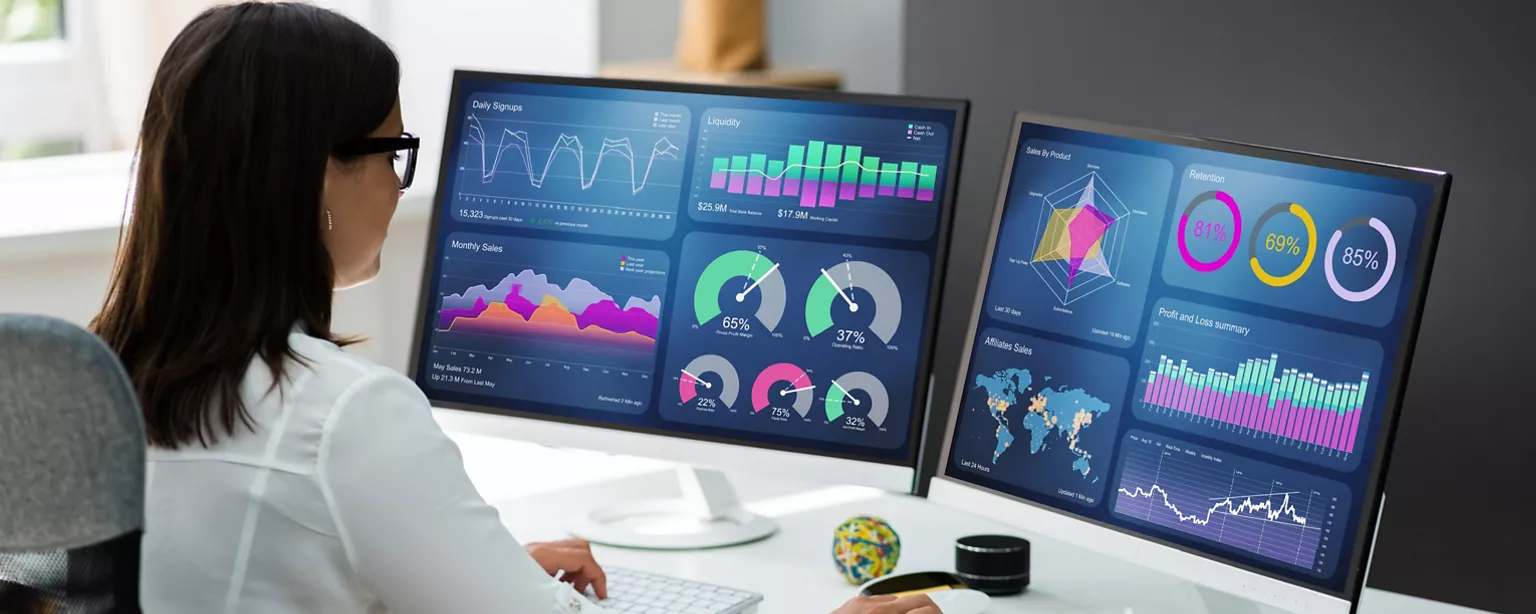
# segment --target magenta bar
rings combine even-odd
[[[838,197],[839,200],[854,200],[859,185],[852,183],[845,182],[840,185],[840,189]]]
[[[821,188],[821,193],[819,199],[819,207],[834,207],[838,189],[838,183],[834,181],[823,181]]]
[[[764,176],[754,173],[748,176],[746,183],[746,193],[753,195],[763,195]]]
[[[1349,426],[1346,440],[1344,450],[1352,453],[1355,443],[1361,415],[1361,411],[1358,409],[1350,412]]]
[[[800,203],[800,207],[816,207],[817,194],[819,183],[817,180],[805,180],[803,184],[803,189],[800,195],[801,198]]]
[[[920,201],[934,201],[934,190],[930,189],[920,189],[917,190],[916,199]]]
[[[878,195],[883,196],[892,196],[896,194],[896,187],[893,185],[882,185],[878,187]]]
[[[871,198],[875,196],[876,192],[876,185],[864,185],[860,184],[858,195],[861,198]]]
[[[784,179],[782,194],[788,196],[799,196],[801,179],[796,178]]]
[[[1178,399],[1176,409],[1188,413],[1195,393],[1195,388],[1188,384],[1186,379],[1186,383],[1181,386],[1181,390]]]
[[[781,186],[782,180],[778,179],[766,179],[763,190],[763,195],[768,196],[779,196],[781,193]]]
[[[729,179],[727,191],[730,193],[743,193],[746,183],[746,181],[744,173],[732,173]]]
[[[899,187],[897,190],[897,196],[901,198],[914,198],[914,188],[910,187]]]
[[[724,172],[713,172],[711,175],[710,187],[713,189],[722,189],[727,186],[728,174]]]

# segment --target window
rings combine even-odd
[[[62,0],[0,0],[0,44],[10,44],[61,39],[63,35],[63,21]]]
[[[0,0],[0,157],[0,162],[18,159],[81,153],[86,149],[86,123],[67,116],[78,106],[67,101],[72,91],[72,75],[77,72],[74,49],[67,30],[66,5],[82,0]]]

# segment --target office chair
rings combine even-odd
[[[70,324],[40,316],[0,315],[0,612],[83,614],[140,611],[138,600],[140,537],[143,524],[146,442],[142,420],[132,386],[113,352],[94,336]]]

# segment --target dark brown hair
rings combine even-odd
[[[287,340],[295,327],[314,337],[341,342],[330,330],[334,270],[321,236],[321,198],[328,161],[336,144],[363,137],[388,119],[398,97],[399,61],[384,42],[353,21],[330,11],[298,3],[243,3],[210,9],[191,21],[168,48],[154,78],[139,137],[132,207],[104,306],[91,326],[122,358],[141,400],[150,444],[171,448],[198,442],[205,446],[252,422],[240,395],[241,380],[258,357],[281,383],[286,359],[300,360]]]

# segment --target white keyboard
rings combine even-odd
[[[763,599],[761,594],[628,569],[610,567],[605,569],[607,577],[608,599],[594,602],[608,612],[627,614],[752,614]]]

